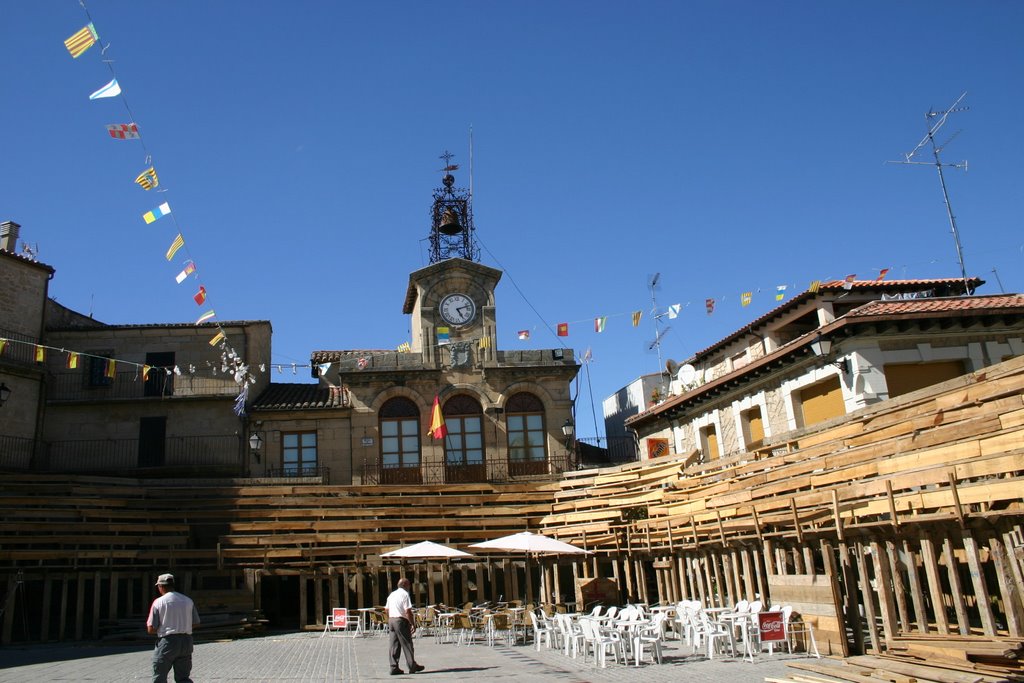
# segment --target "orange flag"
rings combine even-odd
[[[447,435],[447,428],[443,416],[439,402],[439,396],[435,393],[430,428],[428,433],[435,439],[444,439]]]

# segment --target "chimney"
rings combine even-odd
[[[12,221],[5,221],[0,224],[0,250],[15,253],[16,249],[16,244],[19,237],[19,233],[20,225]]]

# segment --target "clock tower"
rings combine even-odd
[[[431,210],[430,265],[411,274],[403,312],[411,315],[411,352],[423,354],[425,365],[437,367],[479,367],[495,363],[496,329],[494,291],[502,272],[480,264],[469,191],[455,188],[454,172],[459,166],[451,163],[452,155],[446,151],[441,157],[445,162],[441,187],[434,191]]]

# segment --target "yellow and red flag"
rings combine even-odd
[[[445,438],[448,432],[441,409],[439,401],[439,396],[435,393],[430,428],[428,433],[436,440]]]

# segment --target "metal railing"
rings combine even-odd
[[[0,357],[3,361],[27,365],[35,364],[35,345],[39,343],[37,338],[23,334],[4,328],[0,328],[0,339],[11,340],[4,346],[3,353]]]
[[[639,457],[635,438],[631,436],[619,436],[617,437],[589,437],[577,439],[577,444],[581,463],[586,467],[618,464],[637,461]]]
[[[292,468],[271,468],[266,471],[265,477],[270,478],[319,478],[323,484],[330,484],[330,469],[325,466],[308,466],[310,467]]]
[[[0,436],[0,469],[7,470],[28,470],[31,465],[33,452],[35,444],[35,440],[31,438],[8,436]]]
[[[141,448],[139,439],[115,439],[56,441],[47,444],[42,466],[46,471],[75,473],[86,472],[95,473],[99,472],[116,473],[151,468],[164,468],[217,467],[227,469],[240,469],[240,436],[233,435],[168,437],[156,447]]]
[[[490,482],[504,482],[522,479],[553,478],[568,470],[576,470],[576,459],[571,453],[550,456],[545,460],[535,461],[488,460],[481,464],[455,465],[440,463],[422,463],[417,466],[403,467],[385,467],[379,463],[366,463],[363,467],[362,480],[364,484],[400,484],[404,485]]]
[[[154,398],[202,396],[236,396],[240,390],[231,378],[217,378],[188,375],[167,375],[162,369],[154,368],[148,380],[143,380],[141,370],[118,371],[113,378],[92,379],[87,369],[55,373],[51,376],[48,386],[47,398],[51,401],[97,400]]]

